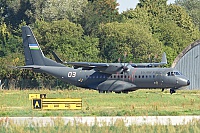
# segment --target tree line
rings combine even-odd
[[[68,87],[70,86],[54,78],[45,74],[33,73],[27,70],[18,70],[12,69],[8,66],[20,66],[24,65],[24,61],[23,48],[21,36],[21,26],[29,25],[32,29],[45,55],[50,58],[53,58],[51,52],[54,51],[65,61],[107,62],[118,62],[118,57],[124,62],[157,62],[161,60],[161,56],[164,51],[167,53],[168,65],[169,67],[177,55],[188,45],[200,38],[200,22],[199,10],[200,0],[176,0],[174,4],[167,4],[167,0],[140,0],[135,9],[130,9],[119,14],[118,7],[119,5],[116,0],[61,0],[57,1],[53,0],[0,0],[0,73],[0,78],[4,84],[4,87],[8,89],[12,87],[17,88],[56,87]],[[126,51],[127,57],[123,58]]]

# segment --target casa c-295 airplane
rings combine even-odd
[[[15,68],[24,69],[30,69],[36,72],[46,73],[56,77],[66,82],[74,85],[80,87],[84,88],[97,90],[101,93],[107,93],[111,92],[120,93],[126,93],[140,89],[160,89],[164,90],[165,89],[170,88],[170,92],[171,94],[175,93],[178,88],[185,86],[189,86],[190,82],[187,77],[183,76],[179,71],[172,68],[162,68],[156,67],[167,63],[165,52],[162,61],[159,63],[103,63],[81,62],[62,62],[54,52],[53,54],[56,61],[50,59],[44,56],[44,55],[32,31],[29,26],[22,26],[22,34],[24,50],[25,60],[25,66],[18,66]],[[68,67],[63,64],[69,64],[74,67]]]

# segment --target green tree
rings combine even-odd
[[[125,51],[128,55],[127,61],[139,62],[143,61],[147,62],[149,58],[150,54],[152,56],[159,54],[160,55],[162,51],[162,46],[160,42],[156,39],[153,38],[153,36],[150,31],[149,32],[150,27],[144,26],[132,20],[130,21],[125,22],[127,23],[119,23],[117,22],[109,23],[102,25],[101,26],[99,35],[100,39],[100,46],[102,55],[104,55],[108,60],[112,62],[117,60],[120,56],[122,58]]]
[[[75,0],[77,1],[71,0],[58,0],[60,1],[51,0],[45,1],[47,0],[0,0],[0,4],[2,8],[0,10],[0,14],[5,18],[5,22],[13,27],[12,29],[14,29],[23,21],[25,21],[27,25],[28,24],[34,24],[37,19],[51,22],[52,21],[64,19],[68,19],[73,22],[79,22],[82,17],[83,13],[83,9],[86,5],[87,4],[87,0]]]
[[[151,33],[154,39],[158,39],[162,43],[162,47],[164,51],[171,52],[166,55],[170,55],[171,59],[169,60],[169,64],[171,64],[173,60],[184,48],[192,42],[197,40],[199,37],[199,33],[189,16],[184,9],[179,6],[173,5],[174,4],[167,5],[166,0],[151,0],[145,1],[141,0],[139,4],[137,6],[135,10],[131,10],[122,13],[122,21],[123,23],[129,20],[130,19],[138,22],[144,24],[140,26],[148,25]]]
[[[88,2],[86,1],[88,0],[61,0],[57,1],[53,0],[48,0],[50,1],[44,1],[43,8],[42,7],[40,14],[41,12],[41,17],[42,17],[44,21],[49,21],[49,22],[57,20],[66,19],[70,20],[72,22],[76,22],[80,21],[80,17],[81,18],[83,14],[83,10],[86,6]]]
[[[116,21],[119,13],[117,8],[118,4],[116,1],[117,0],[99,0],[95,1],[89,1],[84,11],[84,15],[82,20],[81,23],[82,26],[84,30],[86,35],[90,35],[95,36],[97,35],[98,31],[99,24],[104,23],[104,24]]]
[[[18,45],[21,43],[21,27],[19,31],[19,29],[16,29],[14,32],[14,29],[11,33],[11,29],[3,22],[0,26],[0,46],[1,44],[0,51],[0,57],[2,57],[12,53],[15,53],[20,51],[20,48],[23,47]],[[16,32],[16,31],[20,32],[20,34]],[[16,34],[18,35],[15,35]]]
[[[189,15],[192,19],[194,24],[197,26],[198,26],[198,27],[200,31],[200,15],[199,17],[200,11],[200,7],[199,9],[200,5],[200,0],[175,0],[175,4],[180,6],[184,7]]]
[[[10,32],[9,32],[7,27],[5,23],[2,23],[0,26],[0,42],[1,46],[0,51],[0,57],[3,56],[5,56],[5,52],[7,51],[6,48],[6,43],[10,35]]]
[[[19,25],[23,20],[27,22],[28,25],[30,23],[30,19],[28,15],[27,14],[31,8],[30,1],[28,0],[7,0],[9,1],[1,0],[4,2],[2,3],[4,8],[3,15],[5,22],[8,26],[9,24],[11,28],[12,25],[12,29],[18,28]]]
[[[84,36],[82,27],[73,23],[68,20],[60,20],[58,21],[54,21],[50,23],[42,21],[37,21],[37,22],[34,27],[35,27],[34,32],[37,38],[39,43],[40,43],[44,53],[46,54],[50,54],[52,50],[53,51],[57,51],[61,57],[65,60],[78,61],[98,61],[99,51],[97,47],[98,45],[98,40],[99,39],[86,36]]]

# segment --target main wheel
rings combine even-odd
[[[122,91],[122,93],[128,94],[128,91]]]
[[[101,90],[99,90],[99,93],[105,93],[105,91]]]
[[[112,91],[106,91],[106,93],[112,93]]]
[[[173,89],[170,89],[170,94],[176,93],[177,92]]]

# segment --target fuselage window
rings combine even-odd
[[[116,78],[116,75],[114,75],[114,78]]]
[[[146,75],[146,78],[148,78],[148,75]]]
[[[88,78],[88,75],[86,75],[86,78]]]
[[[126,78],[126,75],[124,75],[124,78]]]
[[[135,75],[135,78],[137,78],[137,75]]]
[[[153,75],[153,78],[155,78],[155,75]]]
[[[139,77],[140,79],[140,74]]]
[[[144,78],[144,75],[142,75],[142,78]]]
[[[149,78],[151,78],[151,75],[149,75]]]
[[[118,75],[118,78],[120,78],[120,75]]]

